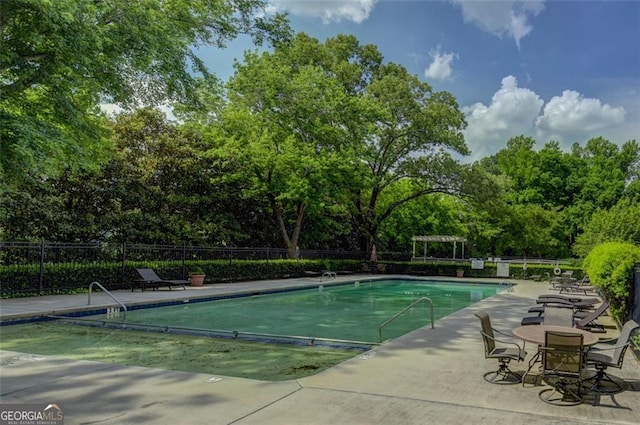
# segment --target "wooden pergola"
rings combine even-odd
[[[465,238],[456,236],[435,235],[433,236],[412,236],[413,246],[413,260],[417,259],[416,254],[416,242],[423,242],[423,255],[422,257],[425,261],[427,257],[427,242],[453,242],[453,259],[456,259],[457,244],[459,241],[462,245],[461,254],[461,258],[464,259],[464,243],[468,241]]]

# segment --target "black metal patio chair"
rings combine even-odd
[[[499,368],[495,371],[491,371],[484,374],[484,379],[488,382],[496,384],[514,384],[522,382],[522,375],[511,370],[508,365],[512,359],[518,362],[525,360],[526,353],[522,347],[514,342],[496,339],[494,332],[506,336],[511,337],[511,335],[506,334],[497,330],[492,327],[489,315],[486,311],[479,311],[474,315],[479,318],[481,323],[481,334],[483,339],[485,354],[485,358],[497,359],[499,363]]]
[[[139,268],[135,269],[141,278],[135,282],[139,284],[143,292],[146,289],[147,285],[152,287],[155,290],[161,287],[168,287],[170,291],[172,287],[177,286],[182,286],[183,289],[186,289],[186,285],[190,282],[187,280],[166,280],[159,277],[153,269]],[[135,286],[132,286],[132,291],[134,290]]]
[[[586,355],[587,366],[594,366],[597,372],[595,376],[585,382],[592,382],[591,391],[602,393],[613,393],[621,391],[623,386],[604,371],[609,367],[621,369],[623,364],[624,355],[631,342],[631,337],[634,331],[640,328],[639,324],[633,320],[629,320],[623,326],[620,334],[618,338],[602,341],[604,343],[616,343],[613,347],[604,348],[598,347],[594,347],[589,350]]]
[[[582,374],[584,363],[584,355],[583,335],[578,333],[546,331],[545,336],[545,345],[541,347],[542,357],[542,380],[551,386],[539,392],[539,398],[546,403],[561,406],[571,406],[583,403],[582,388]]]

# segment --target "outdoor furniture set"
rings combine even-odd
[[[607,373],[607,368],[622,368],[624,355],[632,340],[632,335],[640,326],[633,319],[625,323],[618,338],[605,340],[600,338],[598,332],[602,331],[601,325],[592,323],[609,307],[605,299],[598,308],[588,312],[581,311],[582,319],[577,319],[573,314],[574,310],[565,306],[553,306],[548,302],[538,320],[523,320],[523,324],[509,333],[501,332],[492,327],[488,313],[480,310],[475,314],[480,320],[485,358],[498,360],[498,369],[484,374],[484,380],[496,384],[525,384],[525,377],[530,374],[535,376],[536,385],[540,380],[548,385],[539,392],[539,398],[546,403],[563,406],[575,405],[583,402],[586,394],[613,394],[624,390],[624,381]],[[510,370],[510,362],[523,362],[527,356],[525,346],[527,342],[534,344],[537,348],[530,360],[527,370],[523,372]],[[522,340],[522,345],[507,338],[513,337]],[[539,369],[534,371],[534,366],[539,363]]]

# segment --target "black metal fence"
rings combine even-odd
[[[207,247],[158,245],[57,243],[44,241],[40,243],[20,242],[0,242],[0,294],[12,296],[27,293],[53,293],[88,287],[91,281],[98,280],[111,290],[129,286],[136,277],[135,268],[146,267],[155,268],[162,277],[168,279],[187,279],[191,267],[206,268],[209,282],[272,278],[282,276],[302,275],[309,270],[345,266],[355,269],[361,261],[366,261],[365,253],[358,251],[298,250],[293,259],[287,249],[274,248]],[[385,256],[390,260],[405,260],[409,254],[389,253]]]
[[[288,258],[288,250],[279,248],[202,247],[192,246],[126,244],[94,244],[42,242],[38,243],[28,242],[0,242],[0,265],[59,263],[73,262],[88,263],[103,261],[124,261],[128,260],[145,261],[174,261],[227,259],[232,258],[250,260],[283,259]],[[363,259],[363,254],[359,251],[303,250],[298,250],[298,258],[319,259]]]

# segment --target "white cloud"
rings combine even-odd
[[[465,131],[465,138],[472,152],[475,159],[490,155],[505,146],[508,139],[521,134],[530,134],[544,102],[536,93],[528,89],[518,87],[517,79],[511,75],[502,79],[502,86],[493,96],[491,102],[488,106],[481,103],[463,107],[462,110],[466,115],[468,126]]]
[[[474,23],[484,30],[501,37],[506,34],[514,38],[519,49],[520,47],[520,40],[530,33],[534,28],[529,22],[530,17],[534,17],[541,13],[544,9],[544,0],[514,1],[509,0],[499,1],[481,1],[459,0],[450,0],[455,4],[459,5],[462,10],[464,21]]]
[[[440,49],[439,45],[437,49],[433,50],[429,53],[433,60],[429,66],[424,73],[427,78],[440,79],[444,79],[449,78],[452,72],[451,67],[452,61],[457,58],[457,55],[451,52],[443,53],[440,52]]]
[[[317,17],[321,18],[323,22],[327,23],[345,20],[360,23],[367,19],[378,0],[334,0],[330,1],[322,0],[271,0],[271,7],[276,10],[283,11],[287,11],[294,15]]]
[[[536,124],[540,133],[559,137],[591,133],[615,125],[622,124],[625,120],[625,109],[621,107],[613,107],[607,104],[603,105],[599,99],[585,98],[578,92],[570,90],[564,90],[561,96],[554,96],[545,106],[543,115],[537,118]]]
[[[599,99],[587,98],[574,90],[565,90],[561,96],[554,96],[546,103],[534,92],[527,88],[518,87],[518,82],[514,76],[503,77],[501,87],[493,96],[489,105],[485,105],[480,102],[460,108],[465,113],[468,125],[464,132],[466,141],[472,152],[471,161],[494,154],[506,146],[506,142],[511,138],[522,134],[534,137],[540,146],[550,140],[556,140],[568,148],[571,143],[578,142],[583,143],[593,137],[602,136],[616,142],[624,142],[634,137],[628,136],[637,133],[629,130],[625,124],[627,112],[623,106],[613,106],[602,103]]]

